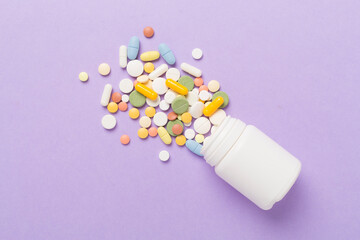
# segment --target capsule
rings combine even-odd
[[[223,104],[224,100],[220,95],[219,97],[217,97],[207,106],[203,109],[203,114],[208,117],[209,117],[214,114],[217,109],[219,109],[219,107]]]
[[[140,55],[140,59],[143,61],[152,61],[156,60],[160,57],[160,53],[157,51],[147,51],[149,52],[145,52]]]
[[[168,70],[168,65],[166,64],[162,64],[150,73],[149,76],[150,79],[153,80],[159,77],[163,74]]]
[[[186,63],[182,63],[181,66],[180,66],[182,70],[186,72],[195,77],[201,77],[202,73],[203,72],[199,69],[193,66]]]
[[[179,83],[171,79],[167,79],[166,82],[165,81],[167,87],[171,89],[177,93],[179,93],[181,95],[187,95],[188,93],[188,89],[186,87]]]
[[[169,134],[165,128],[163,127],[159,127],[158,130],[158,134],[161,139],[164,143],[168,145],[171,144],[172,140]]]
[[[127,65],[127,47],[125,45],[121,45],[123,46],[120,46],[119,51],[119,63],[121,68],[125,68]]]
[[[152,100],[156,100],[158,96],[158,94],[153,90],[141,83],[137,83],[135,86],[136,91],[140,92],[143,95],[148,98]]]

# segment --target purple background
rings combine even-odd
[[[360,236],[359,146],[360,28],[359,1],[207,1],[121,1],[18,1],[0,2],[0,107],[0,239],[8,240],[37,239],[251,239],[356,239]],[[261,129],[282,145],[302,161],[303,169],[294,187],[285,198],[270,211],[261,210],[217,177],[211,167],[185,149],[174,145],[167,147],[158,139],[139,140],[136,134],[139,122],[130,120],[126,113],[117,112],[118,126],[112,131],[105,131],[100,124],[101,118],[107,111],[99,103],[104,84],[110,83],[118,90],[118,82],[128,74],[118,66],[118,48],[134,35],[140,36],[142,51],[157,49],[158,43],[165,42],[174,50],[178,64],[185,61],[202,69],[205,82],[216,78],[221,84],[221,88],[229,94],[231,103],[227,109],[227,113]],[[97,73],[97,65],[106,61],[113,69],[106,79]],[[203,60],[197,62],[191,58],[191,49],[199,46],[204,52]],[[165,164],[158,160],[158,152],[164,148],[171,153],[171,160]],[[141,30],[148,25],[152,26],[156,33],[152,39],[145,39]],[[124,132],[131,136],[130,146],[121,146],[119,139]],[[79,82],[78,74],[82,71],[88,72],[91,79],[86,83]]]

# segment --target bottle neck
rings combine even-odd
[[[219,126],[215,133],[210,136],[208,141],[204,145],[201,151],[207,163],[212,166],[216,166],[222,160],[238,139],[240,137],[246,126],[245,123],[238,119],[227,116],[224,120]]]

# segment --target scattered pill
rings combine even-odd
[[[166,127],[166,129],[170,135],[175,137],[176,136],[182,133],[184,128],[183,123],[179,120],[175,119],[177,120],[169,121]],[[175,125],[175,129],[174,127]]]
[[[168,66],[167,64],[163,64],[161,65],[154,70],[149,74],[149,78],[152,80],[154,80],[164,74],[168,70]]]
[[[145,37],[150,38],[154,35],[154,31],[152,27],[148,26],[144,28],[143,33]]]
[[[214,125],[214,126],[211,127],[211,132],[210,130],[211,134],[214,134],[218,127]]]
[[[173,111],[177,114],[181,114],[189,110],[189,104],[185,97],[180,95],[175,98],[171,105]]]
[[[194,87],[194,83],[193,79],[189,76],[182,76],[178,81],[178,83],[184,86],[189,90],[187,91],[192,91]]]
[[[221,96],[224,100],[223,104],[218,108],[224,108],[228,105],[229,101],[229,98],[227,94],[226,93],[222,91],[219,91],[215,93],[214,94],[212,98],[212,100],[213,100],[218,97]]]
[[[200,87],[202,84],[203,86],[203,79],[200,77],[198,77],[194,79],[194,82],[195,86]]]
[[[194,121],[194,129],[197,133],[204,134],[208,133],[210,131],[211,125],[210,121],[206,118],[204,117],[200,117]]]
[[[210,137],[205,137],[204,141],[203,142],[203,146],[206,146],[208,141],[209,141]]]
[[[191,123],[192,119],[192,117],[190,113],[188,112],[186,112],[181,115],[181,120],[185,123]]]
[[[168,145],[171,144],[172,140],[171,137],[167,131],[164,127],[159,127],[157,133],[158,131],[158,134],[161,139],[164,143]]]
[[[201,49],[197,48],[196,48],[192,50],[192,57],[197,60],[202,58],[203,53]]]
[[[121,100],[121,94],[118,92],[114,92],[111,96],[111,100],[116,103],[119,103]]]
[[[161,95],[165,94],[168,89],[168,87],[166,85],[166,79],[164,78],[159,78],[161,77],[157,78],[153,81],[152,86],[153,90],[157,93]]]
[[[166,73],[166,77],[167,79],[171,79],[175,81],[179,81],[178,80],[180,77],[180,71],[176,68],[172,68],[168,69]]]
[[[167,122],[168,121],[167,116],[164,112],[158,112],[154,115],[153,120],[155,125],[159,127],[165,126]]]
[[[156,101],[158,98],[160,102],[160,98],[156,92],[150,88],[145,85],[141,83],[137,83],[135,86],[136,91],[137,91],[146,97],[152,100]]]
[[[180,135],[176,137],[175,140],[176,144],[180,146],[181,146],[185,145],[186,141],[186,139],[184,135]]]
[[[165,100],[161,100],[159,106],[162,111],[167,111],[170,107],[170,106]]]
[[[124,79],[123,79],[119,82],[119,86],[120,90],[124,93],[129,93],[133,90],[134,86],[133,81],[129,80],[131,79],[126,78]]]
[[[190,93],[189,91],[186,97],[187,100],[190,106],[191,106],[197,102],[198,102],[199,98],[198,94],[197,94],[192,91]]]
[[[144,128],[149,128],[151,125],[151,121],[150,117],[146,116],[142,116],[139,121],[140,126]]]
[[[140,46],[140,42],[138,37],[134,36],[130,39],[127,49],[127,57],[131,60],[132,60],[136,59],[139,51]]]
[[[160,53],[157,51],[147,51],[149,52],[145,52],[140,55],[140,59],[145,62],[157,60],[160,56]]]
[[[110,67],[107,63],[103,63],[99,65],[98,70],[99,73],[104,76],[108,75],[110,72]]]
[[[107,107],[108,104],[110,100],[111,95],[112,87],[110,84],[106,84],[103,91],[101,99],[101,102],[100,102],[102,106]]]
[[[203,115],[204,103],[198,101],[189,108],[189,113],[191,114],[193,118],[198,118],[202,116]]]
[[[176,119],[177,119],[177,114],[175,112],[171,112],[167,115],[168,119],[168,120],[172,121]]]
[[[204,135],[200,134],[197,134],[195,137],[195,141],[199,143],[203,143],[204,139]]]
[[[128,107],[127,103],[122,101],[122,103],[121,101],[118,105],[119,110],[123,112],[125,112],[126,111]]]
[[[206,105],[203,111],[203,114],[208,117],[212,116],[219,108],[224,102],[224,99],[220,96],[218,97],[216,97],[207,107]],[[205,92],[204,90],[203,92]]]
[[[153,127],[149,128],[148,132],[149,130],[149,135],[152,137],[156,137],[157,135],[157,128],[156,127]]]
[[[108,111],[111,113],[116,113],[118,109],[118,107],[117,103],[113,102],[110,102],[107,107]]]
[[[166,79],[165,84],[166,82],[166,86],[175,92],[181,95],[187,95],[188,93],[188,89],[183,85],[171,79]]]
[[[199,92],[204,91],[208,91],[208,87],[205,85],[201,85],[199,88]]]
[[[130,141],[130,137],[127,135],[123,135],[120,137],[120,141],[123,145],[127,145]]]
[[[190,151],[199,156],[204,156],[201,153],[202,145],[197,142],[193,140],[187,140],[186,142],[186,146]]]
[[[125,94],[123,95],[122,96],[122,102],[123,102],[127,103],[129,100],[129,96]]]
[[[127,47],[125,45],[121,45],[123,46],[120,46],[119,51],[119,64],[121,68],[125,68],[127,65]]]
[[[195,77],[201,77],[202,73],[203,72],[199,69],[186,63],[182,63],[181,66],[180,66],[183,71],[186,72]]]
[[[154,100],[152,100],[148,98],[146,98],[146,102],[149,106],[153,107],[157,107],[160,103],[160,98],[159,96]]]
[[[149,80],[149,79],[148,75],[141,75],[137,77],[136,81],[143,84],[147,83]],[[134,86],[136,85],[135,83]]]
[[[155,115],[156,111],[154,107],[147,107],[145,110],[145,115],[151,118],[152,117]]]
[[[208,90],[212,92],[216,92],[220,89],[220,85],[218,81],[214,80],[211,80],[208,84]]]
[[[169,152],[165,150],[162,150],[159,154],[159,159],[164,162],[169,160],[170,156]]]
[[[185,123],[183,124],[187,127],[191,126],[192,123],[191,122],[189,123]]]
[[[113,115],[109,114],[108,114],[104,116],[103,115],[102,121],[102,125],[105,129],[109,130],[114,128],[116,125],[116,119]]]
[[[138,109],[136,108],[132,108],[131,110],[130,108],[128,115],[129,113],[130,118],[135,119],[137,119],[138,118],[140,114]]]
[[[184,134],[187,140],[188,139],[189,140],[194,139],[195,135],[195,131],[192,129],[186,129]]]
[[[210,96],[208,91],[201,91],[199,94],[199,98],[203,101],[207,101],[209,99],[209,95]]]
[[[176,135],[180,135],[183,131],[183,127],[179,124],[175,124],[172,128],[172,132]]]
[[[133,77],[137,77],[141,75],[142,74],[144,69],[143,67],[143,63],[141,61],[137,60],[132,60],[128,62],[126,69],[129,75]]]
[[[79,80],[83,82],[86,82],[88,79],[88,74],[85,72],[81,72],[79,75]]]
[[[175,61],[175,57],[172,51],[171,50],[166,44],[162,43],[163,44],[160,44],[158,48],[161,55],[167,63],[171,65],[175,64],[176,60]]]
[[[178,95],[177,93],[170,89],[168,90],[167,91],[164,96],[164,100],[169,104],[171,104],[173,101]]]
[[[197,95],[199,94],[199,88],[194,88],[191,92]]]
[[[147,138],[149,134],[147,129],[145,128],[140,128],[138,131],[138,136],[142,139],[143,139]]]
[[[141,107],[145,104],[146,100],[146,97],[140,93],[136,90],[132,91],[129,97],[129,100],[131,104],[135,107]]]
[[[209,119],[212,124],[216,126],[220,125],[222,122],[226,117],[226,112],[224,110],[220,109],[216,110],[214,114],[212,116],[211,115]]]
[[[182,119],[182,115],[178,115],[177,119],[181,121]]]
[[[147,73],[152,73],[150,72],[154,71],[155,67],[153,63],[149,62],[148,62],[144,64],[144,71]]]

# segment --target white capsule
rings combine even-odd
[[[121,45],[123,46],[120,46],[119,51],[119,63],[121,68],[125,68],[127,65],[127,47],[125,45]]]
[[[161,65],[154,70],[154,71],[149,74],[149,78],[152,80],[153,80],[159,77],[165,73],[168,69],[168,65],[167,64],[163,64]]]
[[[112,86],[110,84],[106,84],[103,91],[101,99],[101,105],[105,107],[108,105],[110,98],[112,90]]]
[[[182,63],[181,65],[181,69],[186,72],[193,76],[197,77],[201,77],[202,73],[203,72],[199,69],[186,63]]]

